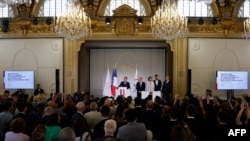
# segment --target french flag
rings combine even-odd
[[[116,94],[116,91],[118,86],[118,82],[117,78],[116,69],[113,69],[112,73],[112,77],[111,88],[111,93],[115,98]]]

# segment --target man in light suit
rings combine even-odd
[[[117,138],[118,139],[124,141],[144,141],[146,140],[147,132],[145,124],[141,123],[136,123],[136,113],[135,109],[129,109],[125,111],[125,119],[126,119],[128,123],[126,125],[122,126],[118,129]]]
[[[119,87],[127,87],[127,89],[130,89],[130,83],[127,81],[128,77],[126,76],[124,76],[123,80],[120,84]]]
[[[139,81],[136,83],[137,97],[141,98],[141,91],[145,91],[146,85],[144,81],[143,83],[143,78],[141,77],[139,77]]]

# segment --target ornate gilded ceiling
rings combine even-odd
[[[123,16],[115,17],[111,17],[111,22],[110,26],[105,24],[105,18],[103,14],[106,6],[109,4],[109,0],[80,0],[85,9],[86,13],[91,17],[92,22],[93,36],[92,38],[131,38],[131,36],[138,38],[152,38],[151,31],[150,19],[157,9],[158,5],[160,4],[160,0],[141,0],[142,5],[144,6],[146,15],[143,19],[144,21],[142,25],[138,25],[136,15],[131,15],[131,13],[123,14]],[[211,6],[213,17],[202,18],[204,24],[199,24],[200,17],[189,17],[189,24],[190,36],[197,34],[195,33],[210,34],[218,34],[230,36],[231,35],[236,36],[240,35],[243,31],[243,19],[237,17],[240,6],[243,4],[244,0],[214,0]],[[40,0],[39,2],[30,6],[26,6],[20,5],[16,7],[12,7],[14,14],[14,18],[7,19],[9,22],[7,31],[3,33],[3,28],[1,28],[1,33],[0,33],[2,37],[11,35],[28,36],[26,35],[38,36],[42,35],[51,36],[55,36],[53,33],[54,22],[54,18],[37,17],[40,7],[44,4],[44,0]],[[124,12],[124,8],[132,10],[130,6],[122,6],[124,7],[116,10],[122,10],[119,12]],[[34,24],[34,19],[38,20],[37,24]],[[216,19],[216,24],[211,22]],[[124,30],[124,28],[128,29],[130,30]]]

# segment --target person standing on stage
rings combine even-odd
[[[137,97],[141,98],[141,92],[144,91],[145,91],[146,85],[144,81],[143,83],[143,78],[141,77],[139,77],[139,81],[136,83]]]
[[[120,84],[119,87],[127,87],[127,89],[130,89],[130,83],[127,81],[128,77],[126,76],[124,76],[123,80]]]
[[[158,78],[158,74],[155,75],[155,80],[153,81],[154,83],[154,91],[161,91],[162,85],[161,79],[160,81]]]
[[[146,85],[146,91],[150,91],[149,92],[151,95],[154,90],[154,83],[152,79],[152,76],[149,76],[148,79],[148,81]]]
[[[44,94],[44,90],[41,88],[40,84],[37,84],[37,87],[34,92],[34,96],[38,95],[39,94]]]
[[[163,98],[169,100],[170,100],[170,99],[172,96],[172,81],[170,81],[168,74],[165,78],[165,82],[164,80],[162,90]]]

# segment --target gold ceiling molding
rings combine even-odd
[[[102,0],[102,3],[101,1],[100,5],[97,10],[98,10],[97,12],[97,16],[106,16],[104,15],[106,7],[109,5],[110,1],[111,0]],[[140,2],[144,7],[146,15],[146,16],[150,16],[152,13],[152,11],[150,3],[146,0],[140,0]],[[111,17],[113,14],[114,13],[110,13]]]
[[[136,14],[130,15],[129,12],[124,11],[124,17],[111,17],[111,25],[106,25],[104,21],[105,21],[105,17],[101,17],[100,15],[103,15],[105,8],[109,4],[109,0],[92,0],[93,3],[88,3],[84,0],[80,0],[85,7],[89,7],[89,4],[92,5],[92,12],[97,13],[98,17],[91,17],[92,22],[93,34],[99,34],[105,36],[109,34],[112,36],[124,36],[133,35],[146,34],[147,37],[151,36],[150,17],[151,16],[143,17],[143,25],[138,25],[136,18],[129,18],[125,16],[136,16]],[[198,17],[194,18],[190,18],[192,22],[189,26],[190,33],[222,33],[225,35],[232,34],[241,34],[243,31],[243,23],[244,19],[238,17],[238,12],[241,6],[244,2],[244,0],[236,0],[236,3],[232,3],[222,6],[217,0],[212,2],[211,7],[213,17],[217,17],[218,21],[216,25],[211,24],[211,17],[205,17],[203,26],[198,24]],[[34,4],[32,7],[28,7],[24,8],[20,6],[16,7],[12,6],[14,17],[9,19],[9,24],[8,35],[19,33],[25,35],[33,33],[47,33],[53,35],[53,25],[54,27],[53,18],[51,24],[47,24],[46,21],[47,17],[38,17],[39,11],[41,7],[44,3],[44,0],[39,0],[39,2]],[[153,13],[158,4],[158,0],[140,0],[149,15]],[[36,26],[32,23],[35,17],[37,17],[39,22]],[[120,14],[115,16],[121,16]],[[134,8],[130,10],[135,10]],[[128,30],[123,30],[126,28]],[[4,32],[0,34],[5,34]],[[0,31],[1,30],[3,32],[1,27]]]
[[[136,17],[136,14],[137,10],[136,10],[125,4],[123,5],[114,10],[115,24],[115,31],[116,35],[131,35],[135,34],[135,21],[134,17]]]
[[[237,34],[241,35],[243,31],[243,28],[242,24],[244,19],[238,19],[237,21],[229,20],[222,20],[218,18],[216,24],[212,24],[212,22],[213,18],[209,17],[203,17],[202,19],[204,23],[203,24],[199,24],[199,22],[200,18],[189,18],[191,22],[188,26],[190,33],[221,33],[225,35],[233,34]]]
[[[8,28],[8,33],[12,33],[14,34],[19,33],[25,36],[26,36],[30,33],[50,33],[52,34],[54,26],[53,24],[49,25],[46,24],[46,20],[42,21],[40,21],[38,25],[34,25],[29,21],[20,21],[10,22],[9,29]]]
[[[53,28],[53,22],[52,18],[39,17],[34,14],[34,10],[37,15],[40,8],[44,1],[39,1],[37,4],[33,1],[30,5],[20,4],[15,5],[11,5],[13,11],[14,17],[12,18],[7,18],[3,20],[8,21],[8,24],[1,24],[1,31],[4,32],[12,33],[16,34],[19,33],[24,35],[25,36],[29,33],[42,33],[51,32],[52,34]],[[7,30],[3,30],[5,27],[2,26],[7,26]],[[35,21],[36,18],[37,23],[33,22]]]

